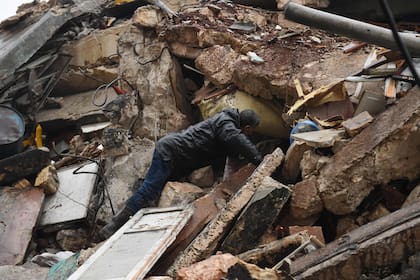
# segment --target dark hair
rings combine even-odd
[[[246,109],[240,112],[240,126],[243,127],[250,125],[251,127],[255,127],[259,125],[260,120],[258,116],[253,110],[249,109]]]

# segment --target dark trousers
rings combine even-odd
[[[134,194],[127,200],[126,206],[131,210],[135,212],[142,208],[149,207],[151,204],[159,199],[162,191],[172,172],[172,166],[171,161],[164,161],[159,154],[155,148],[152,160],[151,165],[146,175],[142,184],[138,188]]]

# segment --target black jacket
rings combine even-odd
[[[175,169],[190,171],[210,164],[215,160],[228,155],[235,156],[242,155],[251,162],[257,165],[261,162],[261,156],[253,143],[240,131],[240,117],[238,109],[227,109],[210,118],[194,125],[180,132],[169,134],[159,140],[156,144],[156,148],[163,160],[171,160]]]

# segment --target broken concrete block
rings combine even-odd
[[[192,279],[200,279],[204,277],[210,280],[222,279],[226,276],[229,268],[238,262],[238,258],[230,254],[218,254],[210,257],[206,260],[196,263],[188,267],[183,268],[178,271],[177,272],[176,278],[185,280]]]
[[[86,230],[81,228],[77,229],[70,229],[62,230],[58,231],[56,238],[57,243],[58,243],[63,250],[76,252],[86,247],[87,237],[88,239],[88,234]]]
[[[214,176],[213,169],[211,166],[207,166],[196,170],[191,173],[188,178],[189,182],[197,186],[202,187],[210,187],[213,185],[214,181]]]
[[[182,267],[188,266],[213,254],[215,249],[222,238],[225,235],[234,219],[248,202],[252,197],[264,178],[271,175],[280,164],[282,161],[284,156],[281,150],[278,148],[271,154],[267,155],[261,163],[242,187],[231,199],[223,209],[219,213],[176,259],[174,263],[168,271],[169,275],[174,275],[174,272],[178,270]]]
[[[336,141],[344,136],[344,130],[340,129],[326,129],[322,130],[291,134],[292,138],[299,141],[304,142],[311,147],[320,148],[332,147]]]
[[[195,185],[185,182],[167,182],[164,187],[159,202],[158,207],[181,206],[186,205],[203,195],[203,190]]]
[[[325,244],[325,240],[324,235],[322,229],[322,227],[318,226],[289,226],[289,232],[291,235],[304,231],[310,236],[314,236],[320,241],[324,244]]]
[[[141,113],[141,117],[138,118],[133,127],[133,134],[142,138],[154,139],[155,140],[171,132],[181,130],[185,128],[190,124],[186,113],[182,112],[179,105],[185,102],[177,98],[185,98],[185,96],[175,95],[172,86],[170,74],[174,67],[174,60],[167,47],[166,43],[159,40],[156,36],[155,32],[149,32],[145,29],[139,29],[132,24],[120,37],[118,50],[121,57],[119,67],[120,72],[125,74],[124,76],[138,91],[143,105]]]
[[[413,204],[418,201],[420,201],[420,184],[412,190],[404,202],[402,206],[403,208]]]
[[[84,70],[76,69],[68,69],[62,76],[53,90],[52,93],[53,96],[62,96],[94,90],[103,84],[110,83],[118,77],[118,67],[111,67],[99,66]]]
[[[160,21],[161,22],[164,17],[161,11],[158,7],[150,5],[146,5],[146,6],[139,7],[135,12],[132,18],[133,22],[133,24],[141,28],[145,27],[150,28],[156,28]]]
[[[195,59],[202,53],[203,49],[201,48],[195,47],[191,47],[181,43],[174,41],[176,42],[170,42],[169,44],[169,48],[173,54],[179,57],[196,60]]]
[[[358,134],[361,130],[368,126],[373,120],[373,117],[366,111],[364,111],[356,116],[343,122],[342,121],[342,125],[346,131],[349,136],[353,137]]]
[[[59,180],[58,176],[57,171],[54,166],[50,165],[41,170],[41,171],[36,178],[34,186],[42,189],[46,195],[50,195],[55,193],[58,189],[59,185]]]
[[[76,66],[85,66],[102,64],[109,64],[111,57],[118,57],[118,40],[121,33],[125,32],[130,23],[125,23],[101,30],[97,30],[85,37],[81,39],[76,43],[63,48],[73,57],[70,64]]]
[[[329,243],[325,247],[297,259],[290,265],[290,275],[296,279],[359,279],[361,275],[373,269],[379,271],[397,265],[406,260],[420,249],[419,237],[420,229],[420,203],[416,203],[406,208],[399,210],[368,224],[354,230],[341,238]]]
[[[305,152],[312,148],[305,143],[298,141],[294,141],[287,150],[281,172],[284,182],[289,183],[296,183],[298,179],[301,174],[301,165],[300,167],[301,162],[307,162],[302,160],[304,156]],[[304,176],[302,171],[302,177]]]
[[[300,182],[296,184],[293,188],[290,207],[290,214],[295,218],[303,220],[311,217],[315,215],[320,213],[323,209],[323,204],[318,192],[317,181],[315,177],[311,177]]]
[[[302,178],[306,178],[312,174],[316,174],[318,170],[318,163],[321,157],[322,156],[318,154],[314,151],[312,150],[308,150],[303,153],[302,159],[300,162],[300,169],[302,174]]]
[[[232,76],[234,69],[235,62],[239,58],[239,54],[232,49],[229,45],[225,46],[219,46],[217,45],[206,49],[197,57],[195,61],[195,65],[197,69],[204,73],[207,79],[208,79],[219,88],[222,88],[228,84],[232,83]]]
[[[205,260],[201,261],[190,266],[182,269],[177,272],[176,279],[182,280],[193,279],[206,279],[210,280],[227,279],[242,279],[246,275],[252,279],[269,279],[278,280],[282,279],[274,270],[268,269],[262,269],[253,264],[249,264],[230,254],[220,254],[218,255],[214,255]]]
[[[0,190],[0,204],[2,205],[2,209],[0,212],[0,266],[7,265],[15,265],[22,264],[24,260],[28,246],[32,238],[32,233],[40,214],[45,195],[42,190],[36,188],[14,189],[16,188],[5,187]]]
[[[291,190],[286,186],[267,176],[263,180],[252,198],[237,219],[232,229],[221,245],[220,250],[231,253],[235,255],[256,247],[259,243],[260,238],[271,225],[273,225],[277,217],[290,196]]]
[[[420,162],[418,140],[420,136],[420,117],[418,113],[420,106],[419,89],[413,88],[405,97],[401,98],[397,104],[391,107],[376,118],[374,122],[353,138],[350,142],[331,158],[330,162],[321,169],[318,179],[319,192],[325,207],[333,213],[342,215],[348,213],[353,212],[362,201],[373,189],[374,185],[385,184],[393,180],[404,179],[412,180],[420,176]]]

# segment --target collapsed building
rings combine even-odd
[[[0,104],[1,131],[0,196],[4,208],[0,215],[0,271],[12,279],[35,275],[40,279],[144,279],[376,279],[420,276],[419,237],[420,103],[417,77],[419,49],[415,7],[404,9],[394,3],[395,17],[410,20],[399,25],[402,41],[413,58],[400,51],[390,30],[385,27],[382,13],[357,12],[339,1],[295,1],[301,4],[282,1],[105,1],[39,1],[22,5],[16,15],[0,23]],[[155,142],[169,132],[179,131],[228,107],[256,110],[262,120],[253,141],[265,157],[259,167],[236,161],[228,169],[225,160],[195,171],[181,182],[168,182],[156,207],[142,209],[108,240],[97,245],[94,236],[121,207],[145,175],[150,164]],[[347,18],[367,15],[375,25]],[[349,17],[332,16],[334,11]]]

